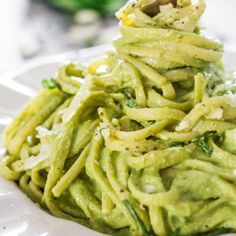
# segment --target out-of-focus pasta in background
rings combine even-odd
[[[114,15],[115,11],[127,1],[125,0],[14,0],[6,1],[2,0],[0,4],[0,74],[8,71],[20,66],[24,62],[30,59],[55,54],[90,46],[109,43],[118,33],[118,25]],[[212,37],[216,37],[226,44],[232,45],[236,44],[236,0],[206,0],[207,4],[207,10],[202,20],[202,26],[208,27],[204,32]]]

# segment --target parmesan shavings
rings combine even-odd
[[[24,164],[24,170],[32,169],[33,168],[43,161],[47,159],[50,156],[52,148],[50,144],[42,144],[41,147],[39,155],[35,156],[32,156],[27,159]]]
[[[183,120],[183,121],[179,123],[179,124],[176,128],[175,130],[177,131],[181,131],[186,129],[190,126],[189,125],[188,121]]]
[[[144,188],[145,192],[149,194],[153,193],[156,189],[154,185],[145,185]]]
[[[205,117],[208,119],[215,119],[219,120],[223,118],[223,109],[219,108],[217,108],[207,114]]]

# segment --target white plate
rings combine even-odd
[[[0,236],[67,236],[65,235],[72,236],[76,235],[81,236],[96,236],[103,235],[75,223],[54,217],[41,209],[23,194],[15,184],[0,177]],[[88,49],[84,49],[77,52],[72,52],[35,61],[27,65],[19,70],[0,77],[0,134],[4,127],[24,104],[35,95],[41,87],[41,80],[45,78],[50,78],[56,72],[59,65],[63,62],[70,61],[87,62],[103,54],[111,46],[107,45]],[[224,55],[227,70],[236,70],[236,50],[232,48]],[[0,149],[0,156],[2,149]]]

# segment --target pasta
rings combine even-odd
[[[199,33],[198,21],[205,9],[205,2],[201,0],[194,5],[190,0],[164,1],[137,0],[128,2],[117,14],[120,24],[121,35],[113,42],[114,50],[87,65],[66,64],[61,67],[55,79],[43,81],[45,89],[25,107],[6,129],[3,135],[3,142],[7,151],[6,157],[1,160],[0,173],[6,178],[17,182],[22,190],[33,200],[55,216],[74,221],[98,231],[112,235],[130,236],[205,235],[215,235],[236,230],[236,171],[236,97],[234,93],[235,79],[226,77],[222,64],[222,45],[218,42],[207,38]]]

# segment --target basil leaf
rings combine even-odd
[[[48,89],[52,89],[58,87],[58,83],[57,82],[54,78],[49,78],[51,79],[44,79],[42,82],[43,87]]]
[[[211,155],[213,151],[213,149],[208,145],[208,141],[206,137],[202,136],[204,137],[201,137],[201,138],[197,140],[197,144],[202,150],[204,152],[209,155]]]
[[[126,105],[131,108],[133,108],[137,107],[137,105],[136,100],[132,98],[133,99],[125,100],[125,105]]]
[[[125,96],[125,98],[126,98],[124,103],[126,103],[124,104],[131,108],[133,108],[137,107],[137,105],[136,101],[133,97],[132,90],[128,88],[126,88],[126,90],[125,88],[123,92]]]
[[[123,200],[123,203],[126,207],[135,221],[136,221],[137,225],[139,226],[143,233],[143,236],[155,236],[151,233],[147,231],[149,230],[147,230],[145,225],[142,220],[136,212],[135,210],[128,200],[126,199],[127,200]]]
[[[211,132],[207,132],[203,135],[195,140],[194,142],[197,143],[198,147],[204,152],[209,155],[211,155],[213,151],[212,147],[209,146],[208,142],[209,138],[216,139],[220,144],[223,140],[223,136],[220,134],[219,134],[215,131],[209,131]]]
[[[130,99],[133,98],[132,91],[130,88],[125,88],[123,91],[124,94],[126,98]]]

